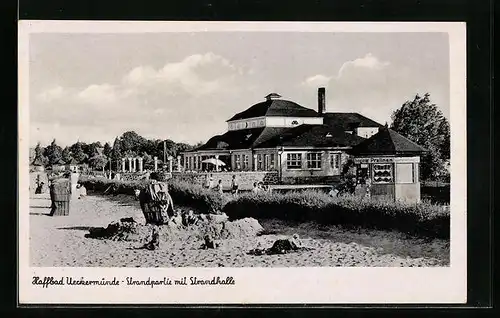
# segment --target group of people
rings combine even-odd
[[[207,174],[204,184],[204,188],[213,190],[222,194],[223,192],[222,180],[220,178],[216,184],[212,174]],[[232,195],[237,195],[239,191],[239,184],[236,175],[233,175],[231,180],[230,191]],[[269,186],[263,184],[263,182],[254,182],[252,190],[253,193],[266,191],[270,190]]]
[[[254,182],[253,185],[252,191],[253,193],[264,192],[270,191],[270,187],[267,185],[265,185],[261,182]]]
[[[205,181],[204,186],[207,189],[211,189],[222,194],[223,192],[222,180],[220,178],[218,181],[216,185],[212,174],[207,174]],[[230,190],[232,195],[237,195],[239,190],[239,184],[237,180],[236,175],[233,175],[231,181],[231,185]]]

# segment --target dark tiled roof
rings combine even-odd
[[[237,114],[228,120],[229,121],[252,118],[266,116],[286,116],[309,117],[319,117],[319,115],[316,111],[299,105],[293,102],[285,100],[277,99],[272,99],[254,105],[244,111]]]
[[[407,154],[420,154],[426,151],[425,149],[409,139],[388,128],[382,127],[378,133],[367,139],[356,146],[350,152],[355,155],[384,155]]]
[[[193,151],[202,150],[212,150],[217,149],[221,150],[228,149],[246,149],[250,148],[254,146],[257,140],[266,140],[270,138],[276,134],[280,133],[282,129],[278,129],[265,127],[267,128],[255,128],[231,131],[229,131],[222,135],[218,135],[211,138],[203,145],[193,150]]]
[[[324,124],[330,126],[339,128],[345,130],[351,130],[357,127],[382,127],[384,126],[358,113],[324,113]]]
[[[281,146],[296,147],[347,147],[356,145],[365,140],[364,138],[344,132],[343,130],[333,128],[325,125],[302,125],[292,128],[288,128],[287,130],[263,143],[259,144],[256,148],[269,148]]]

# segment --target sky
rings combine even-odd
[[[331,112],[358,112],[382,124],[389,122],[392,112],[417,94],[430,93],[431,99],[449,119],[449,47],[447,33],[385,33],[271,32],[213,32],[169,33],[112,34],[38,33],[30,35],[29,87],[30,103],[30,146],[40,142],[45,145],[55,139],[60,146],[70,145],[77,141],[90,142],[111,142],[126,131],[132,130],[147,138],[170,139],[176,142],[196,143],[227,131],[227,120],[233,115],[263,100],[267,94],[274,92],[305,107],[317,110],[317,89],[326,86],[326,111]]]

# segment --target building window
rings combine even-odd
[[[248,169],[249,165],[248,166],[249,160],[249,156],[245,154],[244,156],[243,154],[243,169]]]
[[[336,169],[340,169],[340,154],[331,154],[330,157],[330,164],[331,168]]]
[[[241,169],[241,155],[235,155],[235,159],[236,169],[239,170]]]
[[[321,153],[307,153],[307,168],[310,169],[320,169],[321,167]]]
[[[258,154],[257,159],[258,161],[257,170],[264,170],[263,167],[263,156],[262,154]]]
[[[373,182],[376,183],[388,183],[392,182],[393,178],[393,165],[391,164],[374,164],[373,167]]]
[[[275,156],[274,154],[270,154],[270,166],[269,168],[270,170],[275,169]]]
[[[288,154],[287,155],[287,169],[301,169],[302,165],[302,155],[299,153],[290,153]]]
[[[399,183],[413,183],[414,181],[414,177],[413,164],[411,163],[398,163],[396,166],[396,182]]]

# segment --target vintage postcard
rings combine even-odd
[[[365,304],[466,303],[466,25],[462,23],[341,23],[33,21],[19,21],[19,304]]]

